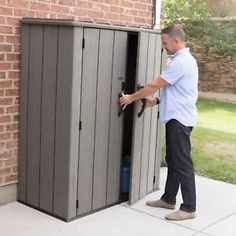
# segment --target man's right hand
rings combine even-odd
[[[147,97],[146,100],[146,107],[152,107],[156,105],[156,99],[155,98]]]

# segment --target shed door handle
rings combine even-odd
[[[146,107],[146,98],[142,98],[141,100],[142,104],[141,110],[139,111],[137,116],[139,117],[137,118],[140,118],[144,111]]]
[[[118,113],[118,117],[120,117],[123,112],[124,111],[122,106],[120,104],[119,100],[122,95],[122,93],[119,93],[118,98],[118,102],[119,108]]]
[[[138,116],[139,119],[142,115],[146,107],[146,100],[147,99],[144,98],[140,99],[140,100],[142,104],[141,110],[139,111],[137,116]],[[139,84],[137,84],[137,90],[139,90],[143,88],[145,87]]]
[[[120,117],[124,110],[122,106],[120,105],[120,101],[119,100],[122,95],[122,91],[123,92],[125,93],[126,89],[126,83],[124,82],[122,82],[121,87],[121,91],[118,95],[118,107],[119,105],[118,113],[118,117]]]

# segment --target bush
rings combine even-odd
[[[203,0],[164,0],[164,18],[163,22],[165,27],[170,24],[177,24],[182,26],[186,33],[187,37],[187,43],[192,45],[196,44],[205,47],[206,49],[210,49],[218,54],[226,56],[236,57],[236,43],[235,39],[236,35],[236,21],[221,21],[212,19],[212,14],[206,4]]]

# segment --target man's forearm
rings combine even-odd
[[[138,100],[142,98],[144,98],[151,95],[157,91],[159,89],[167,84],[167,82],[161,78],[159,76],[159,78],[152,81],[145,86],[145,87],[138,91],[132,94],[132,100],[134,101]]]
[[[151,95],[152,94],[157,90],[155,87],[148,84],[145,87],[138,91],[132,94],[132,98],[134,101],[138,100],[142,98],[144,98]]]
[[[124,107],[122,108],[125,109],[125,107],[133,102],[142,98],[144,98],[152,94],[159,89],[164,86],[168,84],[167,82],[160,77],[159,78],[152,81],[148,84],[142,89],[132,94],[122,94],[122,95],[119,100],[120,101],[120,105]]]

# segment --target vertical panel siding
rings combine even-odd
[[[30,44],[30,59],[29,76],[28,115],[28,145],[27,182],[27,203],[35,206],[39,206],[39,184],[40,162],[40,138],[41,116],[41,95],[42,79],[43,41],[43,26],[37,25],[31,27],[30,36],[31,37]]]
[[[27,140],[28,142],[27,135],[28,129],[27,125],[28,119],[27,120],[28,108],[28,80],[29,60],[29,56],[30,34],[30,26],[28,25],[23,25],[22,28],[22,40],[21,45],[22,43],[21,54],[21,69],[20,92],[20,131],[19,150],[18,181],[18,200],[22,201],[26,201],[27,176]]]
[[[159,189],[160,177],[160,169],[162,154],[162,127],[160,122],[158,119],[157,127],[157,131],[158,131],[156,135],[156,152],[155,167],[154,171],[155,177],[155,182],[153,188],[153,190],[157,190]]]
[[[97,209],[106,206],[106,195],[107,163],[108,158],[109,128],[110,106],[111,85],[112,71],[112,59],[113,51],[114,31],[110,30],[101,30],[100,34],[100,38],[98,64],[98,84],[97,88],[96,115],[95,145],[94,169],[93,182],[93,204],[92,209]]]
[[[154,189],[159,189],[160,175],[160,168],[161,160],[162,138],[162,129],[161,124],[159,118],[158,120],[158,125],[157,123],[158,128],[157,129],[156,148],[156,152],[155,169],[155,178]],[[162,45],[160,35],[158,35],[156,49],[156,55],[155,59],[156,67],[155,73],[156,75],[160,74],[163,68],[166,61],[166,58],[163,58],[162,55]],[[161,94],[161,92],[159,90],[158,96],[162,95]],[[158,106],[158,110],[159,112],[159,108]]]
[[[77,215],[76,202],[77,197],[78,171],[78,159],[79,137],[79,123],[80,113],[81,91],[81,82],[82,60],[82,52],[83,28],[76,27],[78,28],[74,28],[74,39],[73,62],[73,69],[72,92],[72,101],[71,108],[72,106],[71,123],[71,132],[70,141],[71,139],[70,148],[70,157],[69,170],[70,170],[68,182],[69,186],[68,194],[69,194],[68,217],[69,219]]]
[[[55,139],[54,182],[54,214],[55,214],[61,217],[68,218],[69,186],[68,180],[70,175],[70,155],[71,115],[72,112],[71,107],[72,82],[73,64],[73,38],[74,32],[72,27],[67,27],[59,26],[58,56],[57,87],[56,116]]]
[[[113,58],[113,71],[112,80],[111,97],[110,120],[109,150],[108,168],[107,191],[107,205],[115,203],[119,200],[119,195],[120,173],[121,158],[122,142],[122,128],[123,120],[122,116],[118,117],[117,113],[119,108],[118,95],[121,91],[121,85],[125,78],[126,60],[127,36],[127,32],[117,31],[115,33],[114,45]]]
[[[147,180],[147,189],[146,193],[153,191],[153,182],[154,176],[155,162],[156,156],[155,158],[156,152],[156,145],[157,131],[158,133],[157,126],[157,113],[158,107],[154,107],[151,109],[150,126],[150,134],[149,145],[150,143],[149,150],[148,170],[147,175],[148,173]],[[156,53],[157,35],[153,34],[150,34],[150,41],[152,45],[151,47],[150,45],[150,52],[149,57],[152,62],[148,71],[150,70],[150,76],[151,80],[155,79],[156,75],[155,74],[156,67],[158,66],[156,62],[156,57],[155,59]]]
[[[154,107],[153,109],[146,109],[143,115],[143,119],[134,117],[134,132],[133,139],[132,166],[131,187],[131,191],[130,202],[131,204],[143,197],[149,192],[154,189],[154,184],[153,182],[155,174],[155,171],[159,171],[157,168],[155,169],[157,159],[156,155],[157,129],[157,117],[158,107]],[[160,70],[160,62],[158,58],[158,51],[160,54],[160,36],[156,34],[150,33],[140,33],[139,44],[138,60],[137,69],[138,70],[137,77],[137,83],[143,85],[148,83],[155,78],[159,73],[156,72]],[[137,110],[137,104],[135,114],[136,116]],[[144,77],[147,80],[142,81]],[[158,92],[154,95],[158,94]]]
[[[80,133],[79,163],[78,191],[78,195],[79,205],[78,214],[82,214],[91,211],[92,207],[93,168],[94,162],[94,140],[95,130],[96,98],[97,76],[98,56],[99,34],[99,30],[86,28],[84,30],[85,46],[83,54],[82,84],[81,99],[81,113],[82,129]]]
[[[52,212],[53,210],[53,185],[54,155],[55,129],[55,116],[56,94],[56,87],[57,65],[57,52],[58,30],[58,26],[45,26],[44,31],[44,39],[43,62],[43,69],[42,92],[42,114],[41,137],[41,142],[40,183],[40,208],[47,211]]]
[[[144,113],[143,136],[143,140],[142,145],[143,149],[142,150],[141,169],[140,190],[140,195],[139,197],[141,198],[145,196],[147,192],[148,177],[149,165],[149,161],[150,155],[149,157],[150,149],[150,145],[151,139],[150,141],[150,136],[151,130],[150,132],[151,124],[151,114],[152,110],[150,109],[146,109]],[[153,34],[149,34],[149,40],[148,47],[147,52],[148,50],[147,61],[147,65],[146,69],[147,71],[146,76],[146,80],[145,84],[147,84],[151,81],[153,80],[154,59],[155,47],[155,35]]]
[[[155,62],[154,73],[154,77],[156,78],[160,75],[161,69],[161,56],[162,46],[161,37],[160,35],[156,35],[156,40],[155,55]],[[159,92],[158,90],[156,94],[159,94]]]
[[[131,179],[130,194],[130,198],[129,200],[131,204],[132,204],[138,200],[139,200],[140,192],[141,165],[142,151],[143,145],[142,147],[143,137],[143,126],[144,116],[137,118],[138,109],[137,102],[135,103],[134,116],[134,122],[132,146]],[[139,33],[138,51],[137,60],[137,69],[136,84],[139,84],[143,86],[145,85],[145,82],[147,70],[148,42],[149,37],[148,33],[141,32],[143,33]]]

